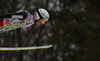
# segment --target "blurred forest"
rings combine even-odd
[[[24,29],[19,29],[8,32],[6,32],[2,34],[0,34],[0,47],[16,47],[27,46],[31,46],[46,45],[51,44],[55,45],[51,48],[49,49],[38,50],[24,51],[0,51],[0,61],[100,61],[100,0],[0,0],[0,14],[14,13],[17,11],[22,9],[27,11],[33,14],[36,9],[40,8],[44,8],[49,11],[50,15],[50,19],[49,21],[45,26],[38,28],[34,26],[29,27]]]

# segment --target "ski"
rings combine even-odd
[[[32,50],[41,49],[45,49],[50,48],[54,45],[48,45],[44,46],[39,46],[27,47],[0,47],[0,51],[13,51],[26,50]]]
[[[5,14],[5,15],[0,15],[0,33],[4,33],[4,32],[11,31],[11,30],[17,29],[27,25],[27,22],[26,21],[27,19],[26,18],[27,18],[27,14],[26,13]],[[12,24],[12,22],[15,22],[13,21],[14,19],[19,19],[19,20],[22,20],[18,22]],[[5,25],[2,24],[4,20],[4,23]],[[26,20],[25,20],[26,19]]]
[[[20,22],[8,25],[1,27],[0,28],[0,33],[2,33],[16,29],[20,28],[27,25],[27,23],[25,19],[24,21],[20,21]]]

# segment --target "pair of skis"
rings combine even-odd
[[[47,45],[43,46],[39,46],[27,47],[0,47],[0,51],[13,51],[26,50],[30,50],[41,49],[45,49],[50,48],[54,45]],[[16,29],[18,29],[19,28],[27,25],[26,20],[22,21],[20,21],[20,22],[8,25],[1,27],[0,28],[0,33],[2,33]],[[3,18],[4,19],[9,18],[7,19],[11,18],[16,19],[21,19],[21,20],[25,18],[26,16],[27,15],[19,14],[11,14],[7,15],[0,15],[0,20],[1,22]]]

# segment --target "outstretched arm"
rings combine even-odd
[[[8,14],[0,15],[0,21],[2,21],[2,19],[7,18],[11,18],[18,19],[22,20],[26,18],[27,14],[26,12],[18,12],[20,13]]]

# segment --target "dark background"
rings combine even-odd
[[[45,8],[50,14],[50,19],[48,23],[45,26],[38,28],[34,26],[29,27],[24,29],[19,29],[8,32],[1,34],[0,35],[0,47],[16,47],[27,46],[31,46],[46,45],[51,44],[55,45],[51,48],[49,49],[36,50],[26,51],[0,51],[0,61],[100,61],[100,0],[0,0],[0,14],[14,13],[17,11],[22,9],[27,11],[33,14],[36,9],[41,8]]]

